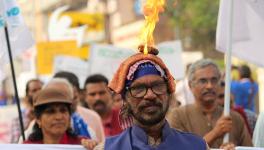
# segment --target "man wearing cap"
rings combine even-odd
[[[201,138],[192,134],[181,132],[171,128],[167,122],[165,116],[168,110],[173,92],[174,94],[175,86],[174,79],[165,65],[162,60],[151,52],[148,54],[138,53],[125,60],[120,66],[109,86],[115,93],[121,94],[124,100],[123,102],[125,107],[127,108],[125,113],[127,118],[132,117],[133,121],[133,124],[119,135],[107,138],[105,142],[100,144],[95,147],[95,150],[149,150],[153,149],[158,150],[173,150],[177,149],[182,150],[207,150],[207,143]]]

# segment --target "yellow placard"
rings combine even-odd
[[[41,42],[37,44],[37,73],[43,75],[51,74],[53,70],[53,65],[54,57],[57,55],[63,55],[72,56],[84,59],[88,59],[89,57],[89,47],[87,46],[79,48],[78,49],[76,41],[53,41],[51,42]]]
[[[90,14],[88,13],[68,11],[69,12],[66,12],[62,13],[62,17],[64,15],[69,16],[72,20],[72,25],[70,26],[74,27],[82,25],[86,25],[88,26],[87,30],[90,31],[103,31],[104,29],[104,18],[103,14],[96,13],[94,14]]]

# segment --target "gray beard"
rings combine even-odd
[[[131,108],[131,107],[128,103],[128,113],[132,115],[134,119],[138,121],[141,124],[145,126],[152,126],[157,124],[163,121],[167,113],[169,108],[169,103],[166,107],[165,110],[160,113],[159,113],[158,117],[156,117],[153,119],[149,119],[147,120],[139,115],[135,114]]]

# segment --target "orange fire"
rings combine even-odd
[[[145,18],[145,25],[143,29],[142,28],[141,39],[143,41],[144,45],[144,54],[148,54],[148,50],[147,47],[150,46],[154,46],[154,41],[153,34],[155,27],[157,21],[158,23],[159,19],[159,13],[164,11],[164,9],[163,7],[165,3],[165,0],[147,0],[147,1],[144,7],[143,11]]]

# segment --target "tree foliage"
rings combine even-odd
[[[219,0],[167,0],[167,4],[165,14],[169,17],[170,21],[175,28],[178,29],[180,39],[184,39],[189,38],[191,39],[191,48],[193,49],[206,50],[214,48],[216,28],[217,22],[217,18],[219,6]]]

